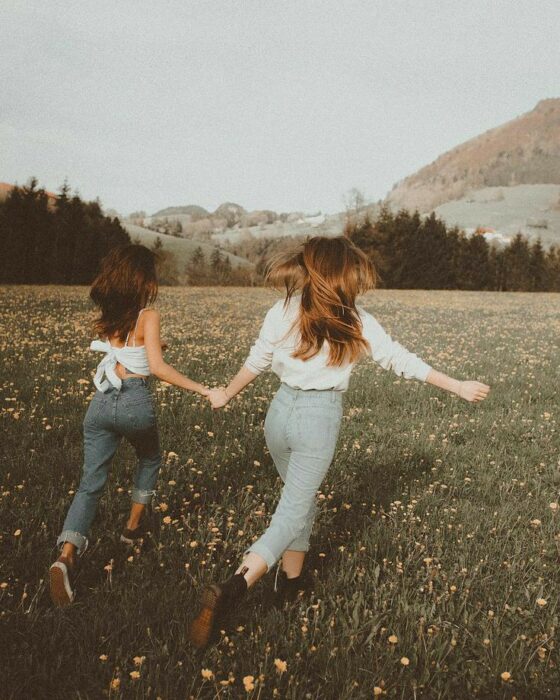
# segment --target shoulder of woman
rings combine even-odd
[[[160,314],[159,310],[151,308],[145,308],[139,317],[139,322],[144,324],[148,323],[152,323],[160,320]]]
[[[284,300],[279,300],[269,308],[266,314],[266,318],[275,318],[279,317],[283,314],[284,308]]]
[[[368,312],[362,307],[358,306],[357,308],[362,325],[365,331],[372,331],[374,332],[382,328],[381,324],[377,320],[372,314]]]

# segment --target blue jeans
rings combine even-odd
[[[279,560],[285,550],[308,551],[310,537],[316,513],[316,493],[324,479],[333,458],[340,428],[342,413],[342,392],[331,390],[298,390],[282,384],[270,405],[265,422],[265,438],[279,475],[284,483],[279,503],[266,531],[248,550],[256,553],[264,559],[269,569]]]
[[[79,552],[87,547],[87,536],[96,513],[98,502],[106,482],[111,462],[122,438],[126,438],[135,449],[138,459],[131,499],[136,503],[149,504],[155,492],[154,489],[161,463],[158,433],[152,398],[144,379],[138,378],[123,379],[121,390],[111,388],[105,393],[97,391],[89,406],[83,423],[84,441],[84,461],[82,478],[67,515],[57,544],[68,542],[75,544]]]

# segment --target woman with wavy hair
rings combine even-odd
[[[64,606],[73,601],[75,593],[73,581],[77,556],[87,548],[89,531],[96,513],[98,502],[106,482],[110,465],[121,439],[126,438],[135,449],[138,461],[133,483],[131,508],[127,523],[119,539],[129,546],[137,543],[142,537],[142,515],[153,496],[161,461],[157,426],[152,397],[147,384],[149,374],[184,389],[208,396],[206,387],[188,378],[165,362],[162,355],[159,312],[149,307],[157,297],[156,254],[144,246],[131,244],[113,249],[102,261],[101,269],[90,290],[90,296],[100,313],[92,328],[99,338],[91,343],[91,349],[106,354],[97,367],[94,383],[97,390],[87,410],[83,424],[84,442],[83,474],[57,541],[61,549],[60,555],[50,568],[50,594],[55,605]]]
[[[369,355],[385,369],[391,369],[398,375],[430,383],[472,402],[484,400],[490,387],[476,381],[458,381],[438,372],[389,337],[374,317],[356,305],[357,296],[375,287],[375,271],[368,257],[346,238],[313,237],[291,254],[278,257],[269,268],[268,280],[273,286],[285,288],[285,298],[274,305],[267,313],[259,335],[244,365],[227,387],[209,391],[209,398],[214,408],[223,407],[262,372],[270,368],[281,379],[281,385],[268,410],[265,422],[265,440],[284,485],[278,505],[267,529],[250,547],[235,574],[222,583],[209,584],[203,591],[200,611],[190,627],[190,639],[198,648],[206,645],[222,615],[236,606],[249,587],[281,559],[284,597],[293,599],[302,588],[302,570],[315,515],[315,497],[333,459],[342,417],[342,395],[347,388],[352,368],[362,356]]]

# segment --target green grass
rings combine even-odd
[[[118,453],[81,568],[77,603],[65,610],[52,609],[46,587],[47,570],[55,554],[54,543],[80,475],[82,418],[92,389],[89,381],[97,357],[88,351],[88,309],[85,288],[0,288],[2,370],[1,384],[2,456],[0,515],[0,647],[2,651],[2,698],[222,698],[371,699],[377,686],[387,698],[557,698],[560,679],[558,651],[560,512],[549,505],[559,503],[558,346],[560,323],[559,295],[379,291],[366,297],[365,304],[395,337],[443,371],[461,377],[480,378],[493,386],[486,403],[474,406],[419,383],[404,381],[365,362],[356,367],[345,401],[345,415],[336,458],[321,491],[321,508],[308,561],[314,591],[297,605],[278,610],[271,604],[273,575],[263,578],[228,624],[218,645],[200,653],[188,645],[186,627],[196,608],[197,593],[205,582],[228,575],[249,541],[261,533],[278,496],[278,481],[264,445],[262,421],[278,381],[267,373],[223,412],[213,413],[200,399],[156,383],[162,443],[167,453],[158,488],[152,537],[134,552],[123,551],[116,538],[128,510],[133,455],[125,446]],[[191,376],[212,383],[225,381],[240,365],[274,294],[260,289],[174,289],[162,293],[163,330],[170,360]],[[253,676],[254,690],[245,691],[243,677]],[[274,659],[287,662],[287,671],[279,674]]]

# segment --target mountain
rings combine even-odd
[[[520,185],[560,185],[560,98],[541,100],[533,110],[464,143],[443,154],[430,164],[395,185],[385,201],[394,209],[405,208],[429,212],[447,202],[468,197],[472,192],[491,187],[508,187]]]
[[[280,213],[267,209],[248,211],[241,205],[231,202],[224,202],[212,213],[197,205],[169,206],[149,216],[140,216],[132,215],[127,222],[163,234],[171,234],[185,239],[213,241],[217,244],[234,243],[251,238],[255,239],[313,235],[340,235],[344,225],[344,214],[327,215],[317,212],[308,215],[301,212]]]
[[[209,216],[209,212],[203,207],[196,205],[187,205],[183,206],[171,206],[154,213],[151,218],[163,218],[172,216],[182,215],[190,217],[191,220],[195,220]]]

